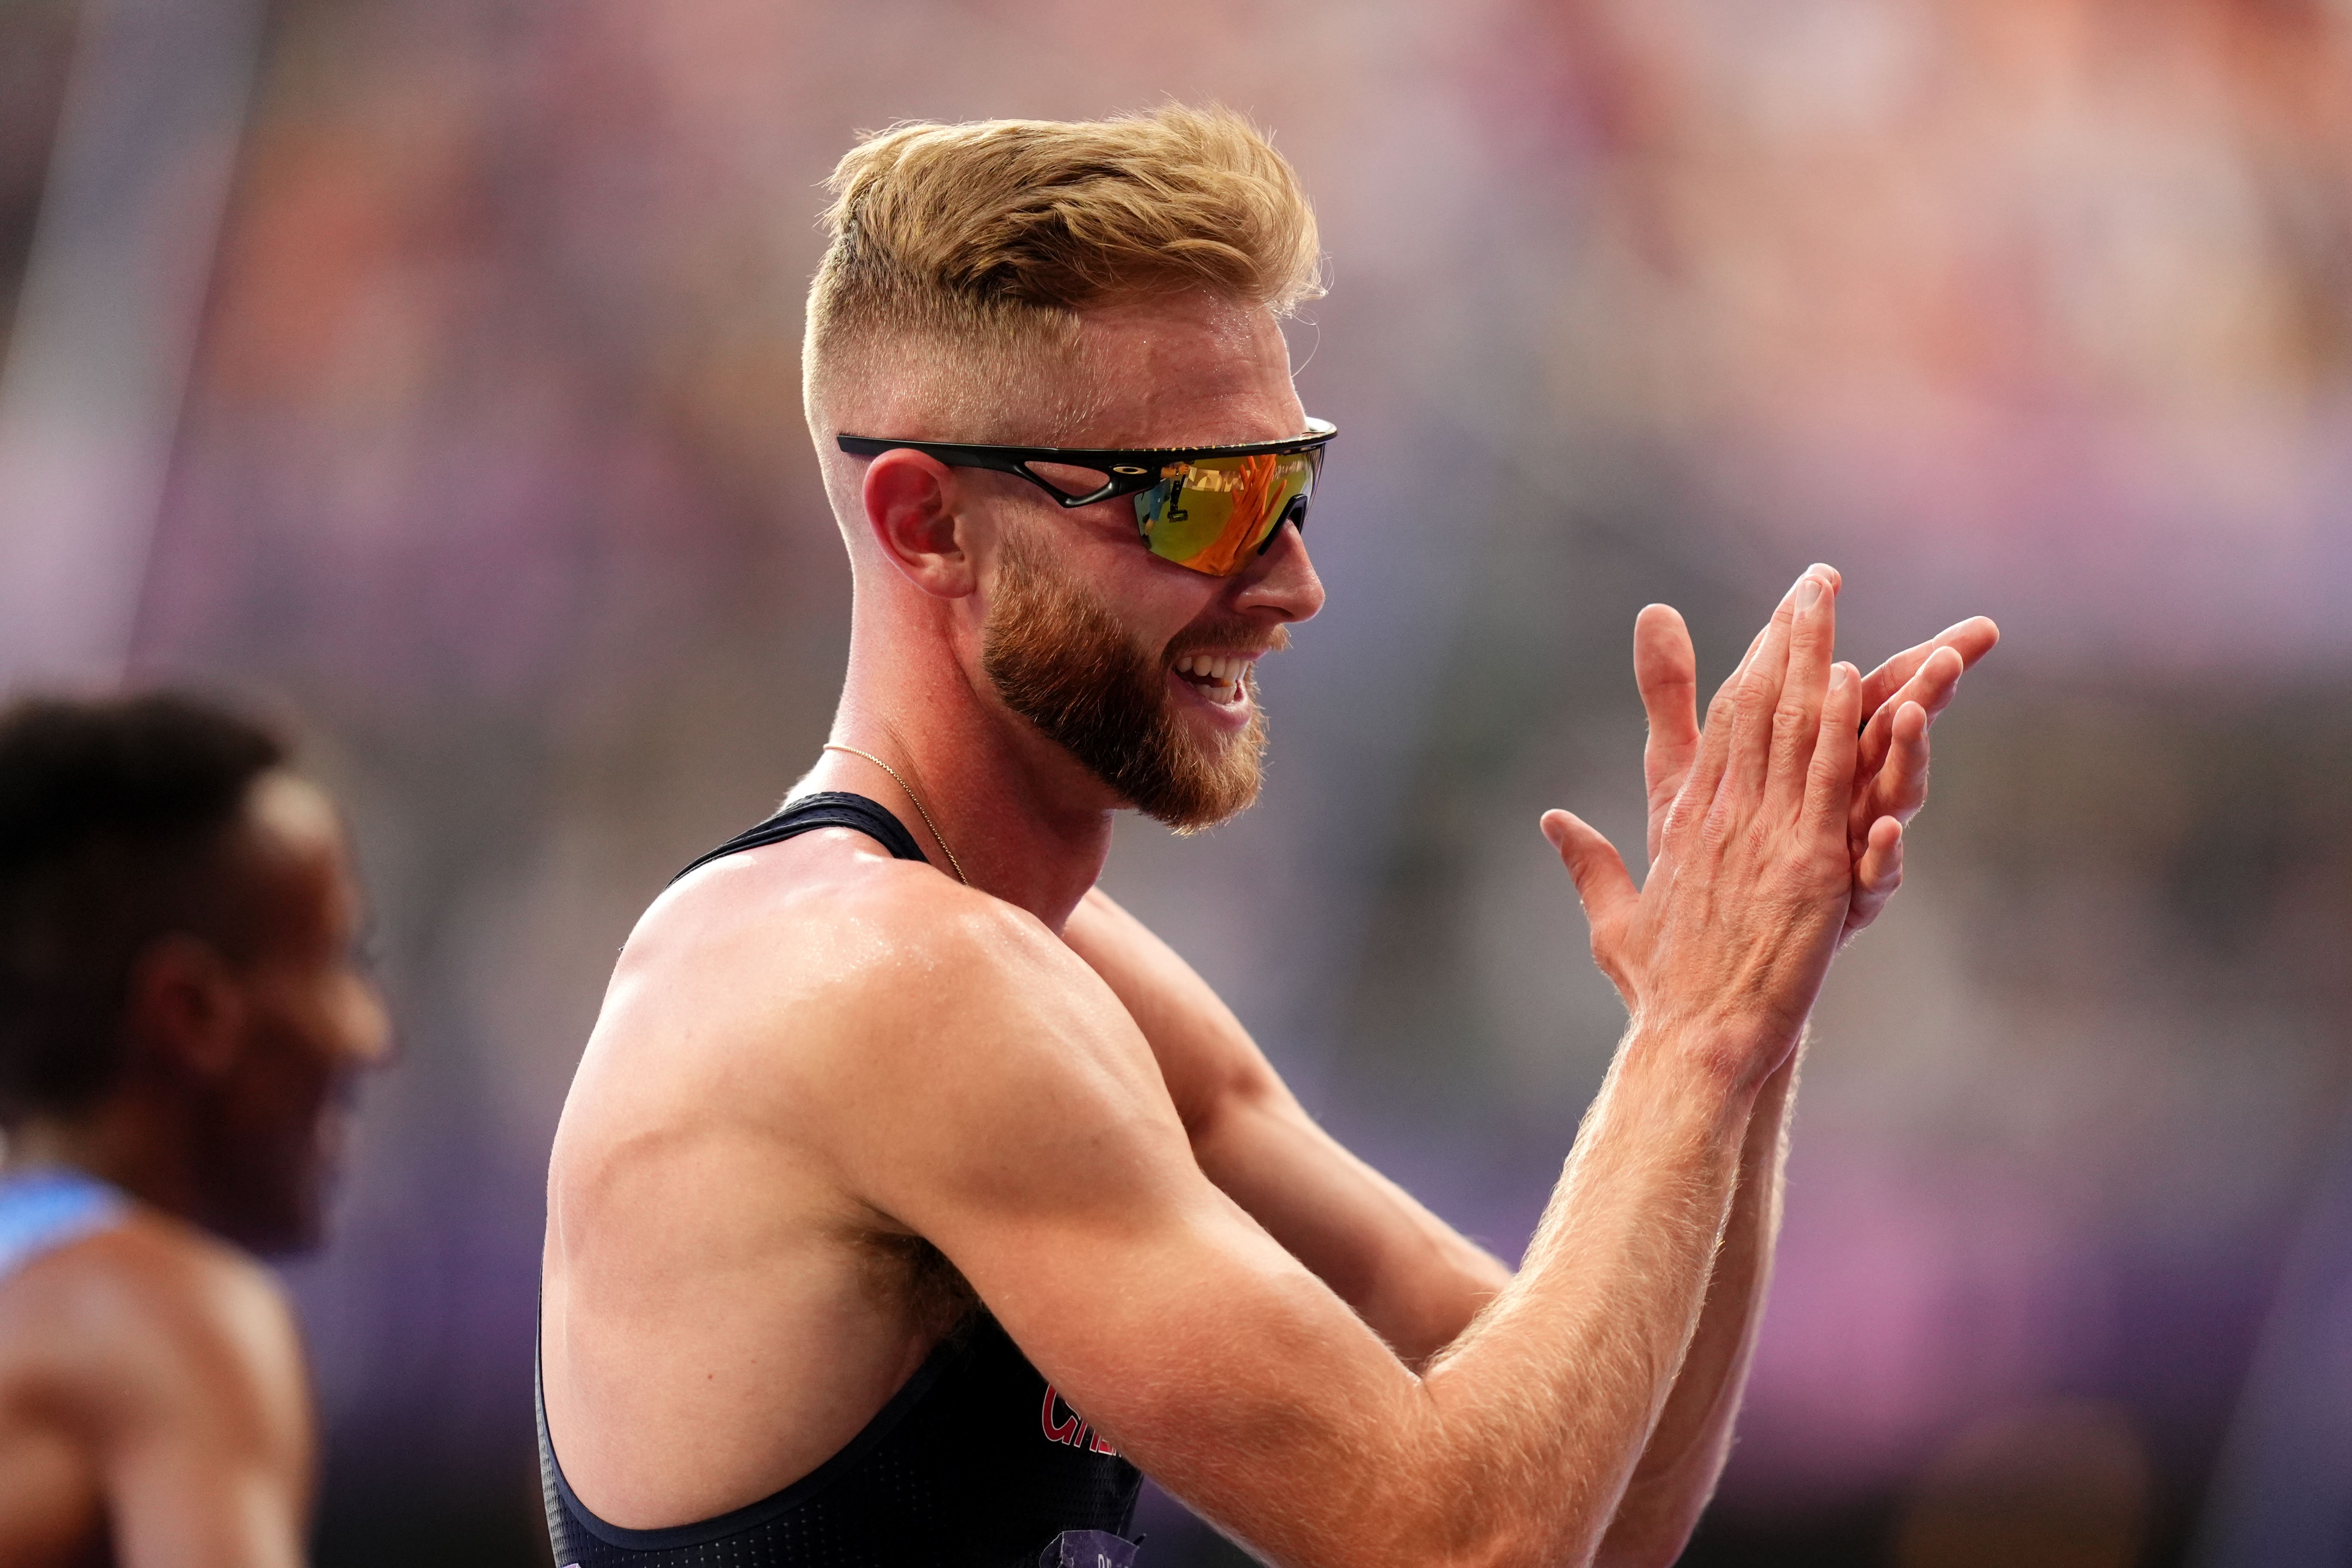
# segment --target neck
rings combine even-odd
[[[861,621],[854,627],[847,678],[828,741],[873,753],[903,777],[937,826],[938,839],[898,783],[864,758],[827,751],[805,781],[814,788],[851,791],[875,798],[898,816],[935,866],[953,876],[939,840],[943,839],[972,886],[1030,911],[1057,932],[1099,875],[1109,847],[1114,801],[1097,779],[987,690],[977,689],[938,643],[888,638]]]
[[[141,1202],[184,1218],[196,1219],[202,1206],[186,1119],[128,1086],[88,1111],[73,1116],[37,1115],[9,1129],[5,1164],[10,1170],[46,1166],[67,1166],[104,1181]]]

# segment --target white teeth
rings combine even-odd
[[[1236,688],[1247,672],[1250,661],[1244,657],[1188,654],[1175,660],[1173,668],[1178,674],[1192,676],[1201,683]],[[1232,700],[1239,695],[1237,689],[1222,694],[1222,700]]]

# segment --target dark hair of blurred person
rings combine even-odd
[[[10,1567],[93,1563],[270,1568],[301,1560],[314,1468],[314,1436],[302,1353],[288,1302],[252,1255],[315,1244],[346,1083],[386,1048],[386,1020],[354,953],[359,901],[337,814],[320,790],[288,771],[286,745],[256,723],[185,695],[149,694],[99,700],[25,699],[0,714],[0,1561]]]

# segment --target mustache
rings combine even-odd
[[[1260,624],[1237,620],[1188,629],[1171,641],[1162,654],[1162,662],[1171,665],[1186,655],[1205,649],[1257,656],[1287,650],[1291,640],[1286,625],[1276,625],[1269,635]]]

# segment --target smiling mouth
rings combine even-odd
[[[1190,654],[1176,659],[1173,668],[1175,674],[1208,700],[1223,705],[1240,702],[1244,697],[1244,683],[1253,662],[1250,657],[1236,655]]]

